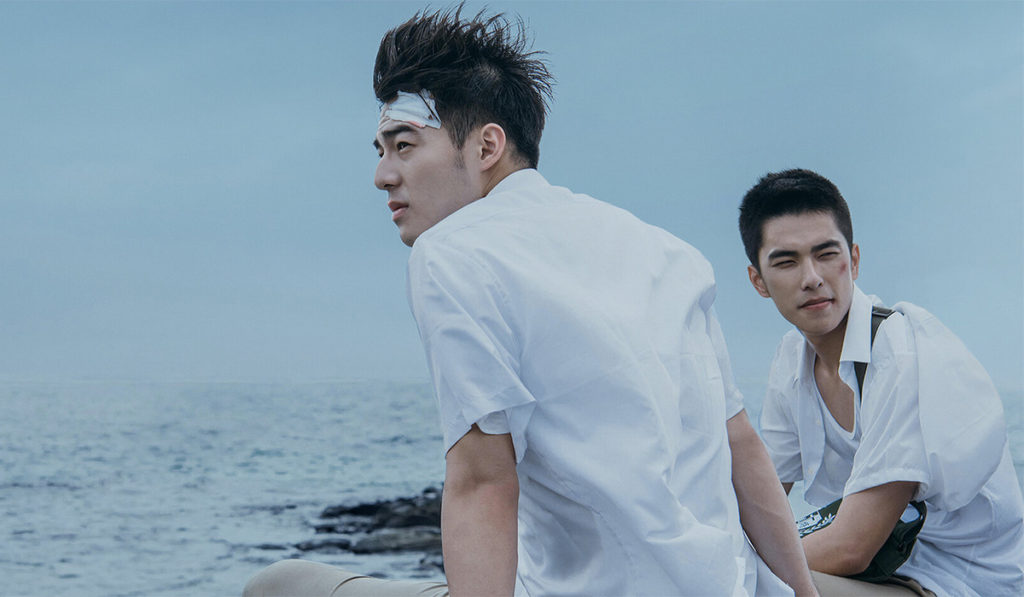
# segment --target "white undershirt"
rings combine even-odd
[[[848,478],[851,472],[854,456],[860,444],[861,432],[860,419],[860,397],[855,383],[850,385],[850,377],[856,378],[852,362],[840,362],[840,378],[850,386],[854,396],[854,425],[852,430],[848,431],[839,424],[827,406],[816,383],[812,384],[816,400],[821,410],[824,423],[825,441],[828,447],[841,457],[841,464],[835,462],[827,474],[833,476],[838,480]],[[838,464],[844,470],[836,470]]]

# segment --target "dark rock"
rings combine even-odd
[[[394,500],[388,507],[380,509],[374,517],[374,525],[379,528],[401,528],[419,526],[440,526],[440,500],[433,500],[419,498]]]
[[[313,523],[314,530],[318,534],[324,534],[328,533],[335,534],[353,534],[370,532],[376,528],[372,520],[348,520],[336,522],[324,523]]]
[[[440,527],[440,518],[441,502],[440,491],[434,488],[428,488],[419,496],[411,498],[400,498],[389,503],[378,511],[374,517],[374,522],[378,527],[387,528],[401,528],[417,526],[433,526]]]
[[[356,541],[351,547],[351,551],[358,554],[375,553],[390,551],[417,551],[439,549],[441,545],[441,537],[439,528],[428,526],[420,526],[396,529],[380,529]]]
[[[361,528],[355,521],[345,520],[340,524],[324,524],[317,526],[317,532],[358,532],[359,530],[389,528],[404,528],[420,526],[440,526],[441,493],[439,489],[431,487],[426,489],[418,496],[351,506],[335,506],[327,508],[320,514],[323,519],[350,519],[354,517],[371,518],[369,524]]]
[[[427,551],[420,563],[421,569],[428,571],[443,567],[441,560],[440,514],[441,492],[439,488],[429,487],[417,496],[362,504],[333,506],[323,509],[320,520],[315,520],[311,523],[317,535],[328,535],[332,536],[301,542],[293,547],[301,551],[326,551],[347,550],[359,554],[399,551]]]
[[[327,549],[332,550],[336,549],[345,550],[349,550],[352,546],[352,541],[346,538],[334,538],[330,539],[316,540],[302,542],[294,546],[301,551],[321,551]]]
[[[427,487],[422,494],[413,498],[399,498],[394,500],[349,506],[333,506],[324,510],[321,514],[321,518],[373,517],[369,528],[404,528],[412,526],[441,526],[441,504],[440,489],[433,487]],[[357,527],[349,523],[344,526],[348,532],[355,531]],[[323,532],[332,532],[330,529]]]
[[[444,573],[443,557],[441,550],[429,552],[419,560],[419,567],[424,570],[439,570]]]
[[[337,518],[343,516],[374,516],[382,506],[390,503],[379,501],[374,503],[360,504],[353,506],[334,506],[326,508],[321,514],[321,518]]]

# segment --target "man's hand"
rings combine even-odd
[[[485,434],[474,424],[472,429],[451,448],[446,457],[446,475],[442,498],[442,543],[446,574],[452,596],[513,595],[517,560],[518,481],[512,437],[508,434],[494,435]]]
[[[918,483],[900,481],[888,483],[846,496],[830,525],[803,538],[803,543],[811,569],[833,575],[846,576],[863,572],[884,543],[915,493]]]

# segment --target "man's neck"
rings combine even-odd
[[[829,371],[838,371],[840,361],[842,354],[846,328],[849,317],[849,312],[832,331],[820,336],[805,336],[816,354],[816,365],[823,367]]]
[[[821,397],[832,416],[839,425],[848,432],[853,431],[855,424],[855,407],[853,403],[854,393],[842,380],[839,374],[839,367],[849,314],[848,312],[839,325],[830,332],[822,336],[807,338],[814,349],[816,356],[813,368],[813,377]]]

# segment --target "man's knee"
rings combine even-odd
[[[934,593],[922,587],[915,581],[902,581],[895,580],[889,583],[879,584],[869,583],[844,577],[831,575],[811,570],[812,579],[822,597],[903,597],[926,596],[934,597]]]
[[[329,597],[336,588],[350,578],[358,576],[327,565],[301,560],[291,559],[277,562],[263,569],[249,580],[243,591],[243,597]]]
[[[298,560],[284,560],[275,563],[263,569],[250,579],[243,590],[243,597],[268,597],[272,595],[281,595],[282,583],[285,579],[296,576],[295,570]]]

